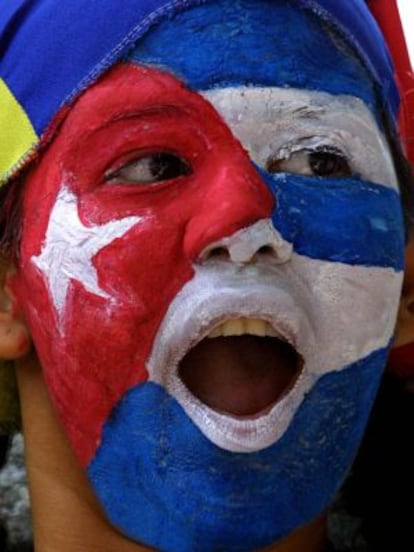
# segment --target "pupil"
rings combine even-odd
[[[174,155],[166,153],[160,153],[152,156],[150,164],[150,170],[154,178],[158,181],[171,179],[190,174],[190,169],[186,163],[178,157]]]
[[[323,152],[314,152],[310,153],[309,158],[310,167],[314,175],[324,177],[328,176],[333,177],[333,176],[342,177],[351,176],[350,168],[346,159],[337,153],[333,152],[321,151]]]

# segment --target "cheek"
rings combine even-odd
[[[88,293],[81,282],[74,282],[67,299],[64,330],[67,354],[84,366],[90,376],[114,391],[113,399],[118,398],[125,390],[147,378],[145,362],[150,353],[155,335],[169,305],[176,294],[191,277],[193,272],[190,264],[183,258],[180,241],[173,236],[166,240],[163,232],[148,224],[146,228],[133,229],[127,237],[116,240],[97,255],[94,261],[100,286],[108,295],[107,300]]]
[[[82,278],[72,278],[68,286],[63,313],[59,315],[55,307],[50,283],[51,271],[40,272],[33,262],[33,257],[24,256],[21,267],[12,284],[13,290],[24,308],[24,314],[29,324],[50,392],[77,454],[83,464],[87,464],[98,442],[102,425],[123,394],[130,388],[146,380],[148,376],[145,366],[158,327],[173,297],[192,275],[191,263],[183,257],[180,232],[168,232],[167,226],[150,219],[130,230],[127,235],[114,240],[95,255],[93,262],[99,286],[105,297],[89,292]],[[31,235],[25,238],[25,250],[37,250]],[[61,266],[54,277],[63,280],[65,276]],[[86,260],[77,273],[81,274],[88,264]],[[52,256],[51,264],[57,260]]]
[[[138,242],[136,246],[120,241],[108,247],[96,260],[96,265],[102,287],[110,294],[109,308],[120,309],[129,309],[141,319],[148,322],[162,312],[182,286],[193,275],[193,270],[189,262],[184,258],[180,245],[173,240],[157,239],[157,235],[152,235],[149,239]]]

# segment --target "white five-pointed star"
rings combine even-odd
[[[133,216],[109,222],[100,226],[85,226],[79,218],[76,196],[63,186],[58,195],[54,206],[51,212],[44,243],[40,255],[32,257],[33,263],[41,270],[48,282],[51,295],[60,321],[62,316],[69,286],[72,279],[78,280],[89,292],[104,298],[109,298],[108,294],[99,287],[96,269],[92,262],[94,256],[104,247],[123,235],[133,226],[142,220],[142,217]]]

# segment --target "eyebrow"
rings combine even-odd
[[[101,130],[106,127],[118,122],[141,118],[144,117],[150,117],[160,113],[167,114],[171,114],[175,112],[177,115],[182,114],[185,110],[181,105],[163,104],[159,103],[148,107],[139,108],[135,105],[127,106],[119,109],[113,113],[104,113],[100,119],[94,121],[94,125],[85,132],[90,135]]]
[[[295,107],[291,109],[291,113],[299,119],[318,119],[326,114],[326,109],[323,107],[312,107],[308,105],[302,105],[304,106]],[[283,109],[281,105],[280,109],[286,112],[290,112],[288,108]]]

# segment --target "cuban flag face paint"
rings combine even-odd
[[[131,539],[168,551],[252,550],[277,541],[327,508],[355,454],[376,390],[393,331],[401,284],[404,235],[397,181],[381,125],[374,89],[366,71],[343,43],[313,15],[286,2],[219,2],[187,10],[151,30],[124,62],[116,66],[77,100],[55,139],[28,178],[24,196],[21,265],[15,281],[51,393],[72,444],[110,521]]]

